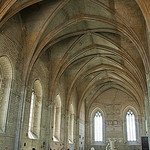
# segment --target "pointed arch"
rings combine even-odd
[[[101,143],[105,142],[104,141],[105,128],[104,119],[104,112],[98,107],[97,107],[90,113],[91,127],[91,139],[92,143],[99,143],[101,146]]]
[[[42,86],[40,81],[38,80],[36,80],[33,85],[31,96],[30,112],[29,121],[28,133],[28,137],[31,139],[38,139],[40,135],[40,127],[41,119],[42,103]]]
[[[6,56],[2,56],[1,58],[0,56],[0,133],[4,133],[6,128],[7,118],[8,109],[10,93],[11,89],[12,79],[12,68],[11,64],[9,60]]]
[[[133,143],[134,144],[139,141],[139,126],[138,117],[138,113],[136,109],[132,106],[131,107],[130,105],[126,107],[123,111],[123,116],[124,120],[123,118],[124,122],[123,124],[124,134],[125,132],[124,137],[124,141],[129,143]]]
[[[102,142],[103,136],[103,126],[102,115],[100,111],[97,111],[94,116],[94,140],[98,142],[100,142],[98,141]]]
[[[126,114],[126,126],[127,130],[126,128],[127,132],[127,141],[136,141],[136,129],[135,120],[135,116],[132,110],[129,109],[127,113]]]

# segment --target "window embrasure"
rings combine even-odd
[[[57,141],[56,142],[60,140],[60,132],[61,128],[60,130],[61,124],[61,99],[59,95],[57,95],[55,100],[54,103],[54,113],[53,128],[53,141]]]
[[[7,122],[7,117],[9,101],[10,94],[11,90],[12,76],[12,67],[10,62],[8,58],[4,56],[2,57],[0,57],[0,133],[5,133]]]
[[[98,107],[95,108],[90,110],[92,111],[89,112],[90,118],[90,130],[91,144],[94,145],[104,145],[105,137],[105,127],[104,116],[104,112]]]
[[[68,128],[68,135],[69,143],[73,143],[73,139],[74,129],[74,111],[73,106],[71,103],[69,110],[69,119],[68,123],[69,121]]]
[[[129,145],[139,145],[141,140],[139,136],[139,135],[141,131],[140,125],[139,122],[138,116],[140,116],[140,112],[136,110],[140,110],[137,108],[135,110],[135,107],[129,105],[129,106],[126,107],[123,112],[123,124],[124,142]]]
[[[42,102],[42,88],[41,84],[39,80],[36,80],[34,83],[34,84],[31,95],[30,113],[29,118],[28,134],[28,137],[31,139],[38,139],[40,134],[40,128],[41,118]]]

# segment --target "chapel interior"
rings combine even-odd
[[[0,0],[0,150],[149,150],[150,136],[150,0]]]

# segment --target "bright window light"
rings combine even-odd
[[[32,126],[33,112],[34,100],[34,96],[35,98],[34,92],[32,92],[31,99],[30,111],[29,122],[29,133],[31,130]]]
[[[134,113],[130,110],[129,110],[126,115],[126,119],[127,129],[127,141],[136,141],[136,130],[135,121],[135,117]]]
[[[96,112],[94,119],[94,129],[95,141],[102,141],[103,137],[102,123],[102,116],[100,112]]]

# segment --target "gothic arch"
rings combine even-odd
[[[130,105],[129,105],[124,108],[122,113],[124,114],[122,114],[123,118],[123,129],[124,133],[123,131],[124,135],[124,143],[126,143],[130,145],[131,143],[131,145],[134,144],[135,145],[139,143],[140,142],[139,131],[139,121],[138,117],[139,113],[136,108]],[[129,110],[131,110],[133,113],[135,117],[135,121],[136,135],[136,141],[134,142],[128,142],[127,137],[127,128],[126,115]]]
[[[100,144],[104,143],[105,139],[105,123],[104,119],[105,121],[104,117],[105,119],[104,113],[100,107],[96,107],[92,109],[89,114],[90,120],[90,133],[91,137],[90,135],[91,139],[91,144],[96,145],[94,144],[102,145]],[[103,130],[102,137],[102,141],[97,141],[99,142],[95,141],[94,135],[95,137],[94,129],[95,127],[94,123],[94,119],[96,112],[100,112],[100,113],[102,117],[102,132]]]
[[[2,56],[1,58],[0,56],[0,67],[1,79],[0,94],[1,98],[0,96],[0,133],[4,133],[6,128],[7,118],[8,109],[9,103],[9,99],[11,90],[12,76],[13,72],[12,74],[12,68],[11,64],[9,60],[6,56]]]
[[[30,112],[29,122],[28,135],[30,139],[38,139],[40,135],[40,126],[41,120],[42,104],[42,86],[40,81],[39,80],[35,80],[35,83],[34,81],[31,97]]]

